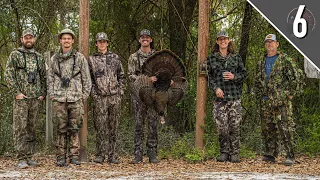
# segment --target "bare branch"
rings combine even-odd
[[[239,6],[235,6],[231,9],[223,16],[211,21],[212,22],[216,22],[225,18],[229,15],[233,13],[238,7]]]

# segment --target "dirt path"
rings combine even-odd
[[[6,178],[19,179],[104,179],[188,179],[320,179],[320,157],[312,158],[304,156],[297,157],[297,162],[294,166],[288,167],[282,165],[281,163],[283,159],[279,159],[277,163],[272,164],[262,162],[260,157],[257,159],[242,159],[242,162],[237,164],[229,163],[219,163],[214,160],[209,160],[202,163],[193,164],[182,160],[163,160],[157,165],[146,163],[148,159],[144,159],[145,163],[134,165],[129,164],[130,159],[125,158],[121,159],[121,163],[117,165],[109,164],[83,163],[81,166],[55,167],[55,157],[35,157],[36,160],[41,163],[41,166],[21,170],[15,167],[16,162],[9,158],[0,158],[0,179]]]

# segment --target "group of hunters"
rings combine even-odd
[[[79,152],[80,145],[79,138],[79,131],[82,126],[84,102],[90,95],[92,97],[94,115],[93,120],[96,133],[96,150],[93,162],[98,163],[120,163],[116,153],[121,101],[126,83],[124,70],[119,56],[108,49],[110,42],[105,32],[97,33],[95,39],[97,51],[90,56],[88,60],[73,47],[76,37],[75,33],[69,29],[62,30],[58,35],[60,46],[60,50],[46,63],[42,55],[33,48],[36,40],[35,35],[31,29],[25,29],[20,39],[23,46],[12,51],[8,59],[5,75],[6,80],[14,98],[13,105],[13,133],[14,145],[18,160],[17,167],[22,168],[40,165],[32,157],[35,151],[36,137],[36,126],[39,110],[39,104],[47,95],[53,103],[53,118],[57,125],[56,144],[56,166],[66,166],[68,157],[70,164],[80,165]],[[296,92],[297,75],[297,68],[290,57],[283,53],[277,51],[279,44],[274,34],[268,34],[264,40],[266,52],[256,66],[255,89],[255,95],[261,100],[262,134],[265,141],[265,153],[262,160],[268,162],[274,162],[278,154],[278,134],[281,138],[286,152],[285,165],[294,165],[294,149],[293,138],[294,126],[291,101]],[[241,98],[243,81],[246,77],[246,71],[242,59],[235,51],[231,40],[226,32],[222,31],[217,34],[212,54],[206,60],[208,87],[215,92],[213,111],[213,120],[217,123],[219,137],[220,155],[216,161],[236,163],[240,162],[239,156],[240,142],[240,124],[242,116]],[[135,164],[143,162],[144,122],[147,121],[148,127],[148,132],[146,148],[150,163],[158,163],[157,152],[158,139],[157,128],[159,121],[159,116],[156,112],[154,107],[145,105],[139,98],[131,95],[132,107],[134,114],[134,158],[130,163]],[[151,32],[145,29],[140,32],[139,40],[140,46],[139,50],[131,55],[128,60],[128,85],[134,83],[138,76],[144,75],[140,69],[147,58],[154,54],[153,43]],[[157,82],[157,77],[153,76],[149,78],[152,83]]]

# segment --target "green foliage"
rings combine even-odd
[[[220,150],[219,146],[218,141],[216,138],[213,142],[206,142],[205,151],[205,156],[204,154],[205,159],[214,159],[220,154],[219,150]]]
[[[7,152],[11,152],[13,148],[12,143],[12,96],[6,96],[8,89],[1,84],[0,85],[0,100],[1,104],[0,113],[0,135],[1,139],[0,144],[0,155],[5,153]]]
[[[186,161],[193,163],[197,163],[203,161],[204,157],[203,159],[203,152],[198,148],[193,148],[192,152],[191,153],[187,153],[185,156]]]
[[[304,106],[301,112],[301,114],[299,117],[299,112],[296,112],[295,114],[297,126],[297,131],[296,129],[297,137],[298,149],[299,151],[304,153],[319,154],[320,150],[320,107],[319,105],[320,101],[320,97],[319,93],[320,89],[316,89],[311,87],[307,87],[305,90],[303,104]],[[313,82],[316,82],[320,80],[318,80],[313,80]]]
[[[239,152],[240,157],[245,158],[255,158],[256,156],[256,152],[254,151],[249,147],[245,145],[242,145],[240,149],[240,154]]]
[[[192,150],[191,146],[192,147],[194,147],[194,137],[195,139],[194,133],[186,133],[183,137],[183,138],[175,142],[175,143],[171,149],[170,148],[170,153],[169,153],[172,158],[180,158],[185,157],[186,154],[191,152]]]

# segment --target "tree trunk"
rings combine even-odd
[[[87,60],[89,56],[89,18],[90,20],[89,11],[90,5],[89,0],[80,0],[80,10],[79,17],[80,21],[79,22],[79,51],[84,55]],[[80,130],[80,160],[84,162],[87,162],[87,155],[86,151],[87,147],[87,140],[88,132],[87,128],[88,120],[88,104],[86,99],[84,102],[84,116],[82,128]]]
[[[21,34],[20,28],[19,15],[18,10],[16,6],[15,0],[11,0],[10,3],[11,3],[11,7],[13,11],[14,16],[14,20],[16,31],[16,47],[18,47],[22,45],[20,40]]]
[[[241,40],[240,44],[240,48],[239,53],[242,59],[244,64],[245,64],[246,60],[248,46],[249,40],[250,30],[251,26],[252,10],[252,6],[249,4],[251,3],[246,2],[245,9],[242,26]]]
[[[197,0],[169,0],[168,3],[169,28],[170,42],[170,49],[175,53],[185,62],[186,54],[186,47],[188,34],[190,25],[192,21],[193,13],[197,3]],[[184,115],[184,110],[175,106],[167,107],[168,116],[167,118],[169,125],[173,125],[176,131],[181,133],[185,133],[185,126],[187,119],[184,118],[183,113]],[[188,68],[187,71],[188,73]]]

